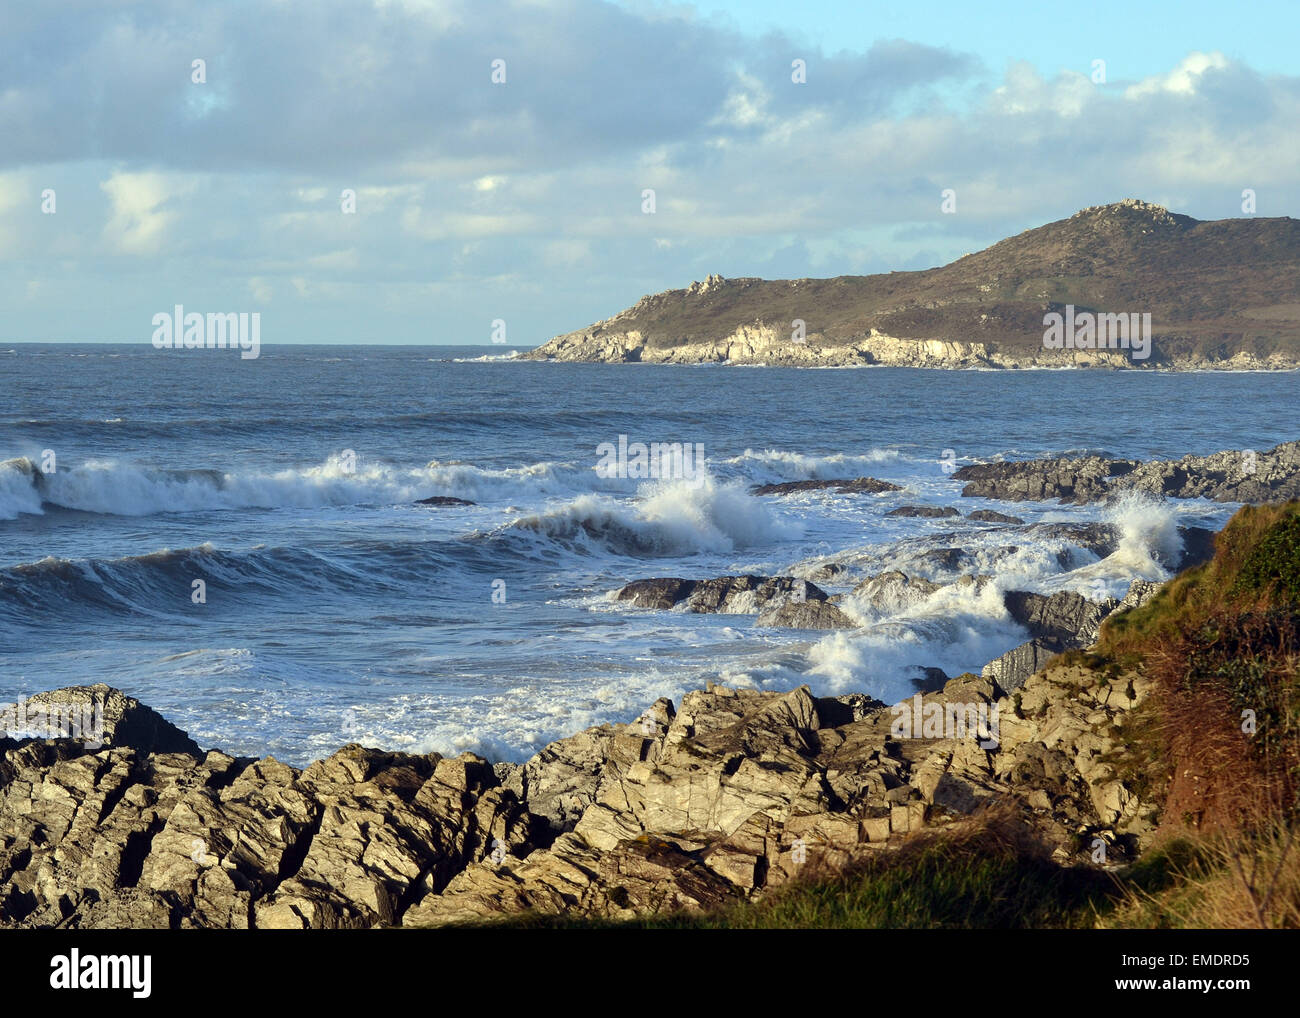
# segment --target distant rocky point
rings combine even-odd
[[[647,296],[613,317],[551,340],[524,357],[560,361],[765,364],[795,366],[876,365],[943,368],[1154,367],[1181,369],[1294,369],[1300,366],[1300,221],[1287,217],[1201,221],[1140,200],[1129,199],[1082,210],[1069,218],[1032,229],[939,268],[825,279],[770,280],[713,276],[684,288]],[[1153,344],[1148,359],[1134,360],[1127,349],[1044,349],[1045,315],[1062,313],[1069,304],[1081,313],[1151,314]],[[803,341],[797,341],[797,322],[803,322]]]

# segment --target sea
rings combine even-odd
[[[204,746],[303,765],[351,742],[410,752],[477,752],[493,760],[524,760],[551,741],[596,724],[631,721],[655,700],[713,683],[782,691],[807,683],[819,696],[861,692],[892,703],[913,693],[919,668],[971,672],[1028,638],[1001,605],[1006,589],[1122,596],[1134,578],[1165,579],[1179,558],[1181,526],[1221,527],[1235,505],[1131,498],[1091,507],[964,498],[953,469],[972,462],[1092,453],[1140,459],[1269,447],[1297,437],[1297,374],[785,368],[544,363],[521,360],[513,347],[264,345],[255,360],[229,350],[156,350],[150,345],[15,344],[0,350],[0,703],[67,685],[107,682],[152,707]],[[829,561],[852,566],[821,585],[858,626],[830,633],[758,627],[756,615],[648,611],[611,599],[631,579],[764,573],[812,576]],[[1119,549],[1105,558],[1071,544],[1063,530],[885,515],[911,504],[999,510],[1031,523],[1104,521],[1119,528]],[[893,568],[945,585],[921,602],[884,610],[851,594],[857,580]],[[676,442],[699,456],[673,477],[644,477],[634,457],[611,468],[609,449]],[[863,476],[894,482],[904,491],[874,495],[813,491],[778,497],[752,493],[763,483]],[[434,495],[471,501],[474,505],[419,505]],[[991,577],[984,583],[954,583],[963,574]],[[957,547],[961,561],[927,552]]]

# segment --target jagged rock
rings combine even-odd
[[[38,719],[37,730],[45,729],[47,719],[54,727],[79,737],[81,744],[96,749],[100,746],[132,748],[142,753],[188,753],[194,756],[203,756],[201,749],[186,733],[168,722],[153,710],[119,691],[101,683],[96,685],[67,687],[34,695],[23,700],[0,707],[0,734],[26,732],[32,728],[19,715]]]
[[[1108,523],[1089,523],[1085,524],[1065,523],[1040,523],[1026,526],[1022,532],[1035,540],[1056,538],[1070,543],[1101,558],[1107,557],[1118,549],[1120,538],[1117,528]],[[1061,564],[1066,568],[1070,567],[1070,556]]]
[[[757,625],[764,626],[816,630],[855,628],[857,624],[835,605],[826,601],[806,600],[801,602],[795,601],[786,601],[776,608],[767,610],[758,616]]]
[[[885,513],[885,517],[930,518],[948,518],[959,517],[962,513],[951,507],[941,507],[925,505],[905,505]]]
[[[967,514],[966,518],[973,521],[1007,524],[1025,524],[1023,519],[991,510],[977,510]]]
[[[1020,688],[1029,676],[1041,669],[1051,658],[1067,650],[1086,647],[1095,642],[1102,621],[1122,604],[1110,598],[1103,602],[1094,602],[1071,591],[1063,591],[1049,596],[1013,590],[1004,594],[1004,603],[1011,617],[1033,634],[1033,639],[1016,647],[985,665],[981,674],[997,683],[998,687],[1008,693]],[[1129,590],[1135,598],[1142,595],[1136,580]]]
[[[1049,644],[1058,644],[1062,650],[1072,647],[1087,647],[1095,641],[1101,622],[1119,603],[1112,598],[1098,603],[1071,591],[1060,591],[1051,596],[1021,591],[1009,591],[1004,596],[1004,603],[1009,614],[1015,621],[1029,630],[1034,637]]]
[[[697,613],[753,614],[776,609],[788,602],[827,601],[827,594],[817,586],[801,578],[743,575],[721,577],[699,581],[676,578],[660,578],[634,581],[615,591],[614,598],[620,601],[629,601],[636,606],[665,610],[681,605],[685,611]]]
[[[1187,455],[1176,461],[1155,460],[1147,462],[1091,456],[1086,457],[974,464],[962,467],[951,475],[954,480],[966,482],[961,495],[1015,501],[1056,499],[1078,503],[1097,501],[1122,492],[1135,491],[1158,497],[1211,499],[1216,501],[1258,503],[1300,497],[1300,441],[1293,441],[1264,452],[1225,451],[1206,456]]]
[[[890,709],[861,695],[815,699],[805,686],[784,694],[713,686],[686,694],[679,711],[665,698],[628,724],[603,726],[554,743],[522,766],[495,768],[482,758],[389,753],[351,745],[301,771],[273,760],[241,761],[220,753],[141,753],[128,745],[70,753],[56,741],[7,742],[0,752],[0,920],[9,925],[108,928],[125,926],[322,928],[435,925],[527,910],[616,917],[711,907],[757,894],[806,873],[836,871],[922,827],[948,824],[994,798],[1022,795],[1038,805],[1028,817],[1067,859],[1084,831],[1105,829],[1145,838],[1155,809],[1113,775],[1106,755],[1122,740],[1125,718],[1150,687],[1138,676],[1111,682],[1085,669],[1054,667],[1031,675],[1012,701],[989,679],[966,674]]]
[[[532,847],[533,821],[510,791],[497,788],[495,773],[487,761],[468,753],[454,759],[387,754],[351,745],[302,772],[300,783],[322,807],[318,827],[296,872],[255,906],[258,927],[303,928],[369,927],[396,923],[411,902],[440,889],[469,863],[495,850],[499,856],[526,854]]]
[[[918,577],[910,577],[900,571],[892,570],[866,579],[853,588],[852,595],[881,613],[893,613],[918,603],[940,589],[940,585]]]
[[[1004,501],[1037,501],[1051,499],[1079,502],[1095,501],[1105,497],[1108,490],[1105,480],[1131,470],[1138,464],[1129,460],[1110,460],[1094,456],[1081,459],[1066,459],[998,462],[963,466],[951,475],[954,480],[967,482],[960,493],[965,497],[995,498]]]
[[[1043,668],[1049,660],[1064,651],[1059,643],[1036,638],[1020,645],[992,660],[983,667],[981,674],[993,680],[1001,690],[1009,694],[1023,686],[1029,676]]]
[[[762,485],[750,489],[753,495],[779,495],[818,490],[829,490],[838,494],[877,494],[904,490],[901,486],[869,477],[861,477],[856,479],[810,480],[803,480]]]
[[[1161,588],[1163,584],[1138,578],[1132,581],[1126,594],[1117,607],[1116,611],[1140,607],[1149,601]]]
[[[616,600],[631,602],[635,607],[659,610],[668,610],[687,597],[696,585],[697,581],[678,578],[657,578],[634,581],[619,589],[614,595]]]

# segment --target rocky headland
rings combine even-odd
[[[1142,201],[1129,199],[1080,211],[1068,219],[1032,229],[940,268],[866,276],[787,280],[710,276],[685,288],[647,296],[612,318],[554,338],[523,356],[539,360],[687,364],[716,363],[794,366],[893,366],[935,368],[1162,368],[1178,370],[1295,370],[1300,364],[1300,223],[1290,218],[1200,221]],[[1148,356],[1133,357],[1133,348],[1044,348],[1045,316],[1062,313],[1067,306],[1091,314],[1151,314]]]

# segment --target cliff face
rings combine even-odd
[[[536,359],[613,362],[778,364],[795,366],[876,365],[927,367],[1145,367],[1270,369],[1300,367],[1300,222],[1289,218],[1198,221],[1146,203],[1129,200],[1083,210],[1068,219],[1028,231],[942,267],[923,271],[801,280],[724,279],[716,274],[685,288],[648,296],[612,318],[553,339],[526,356]],[[1044,347],[1045,314],[1065,314],[1069,305],[1079,314],[1150,314],[1150,356],[1133,358],[1131,349]]]

